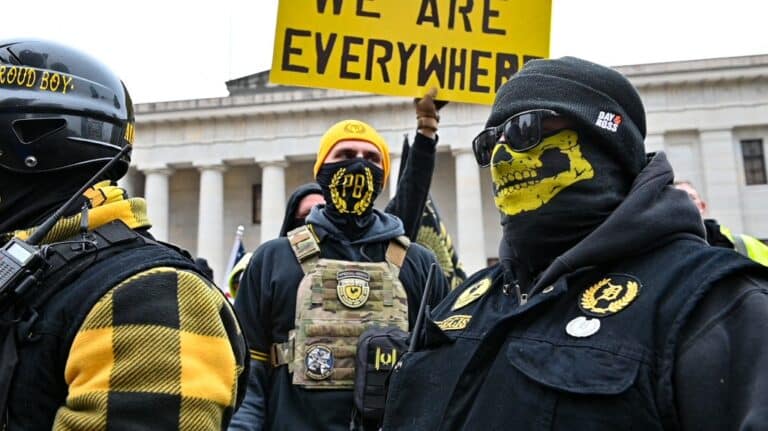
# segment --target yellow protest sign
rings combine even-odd
[[[422,96],[430,86],[439,88],[438,99],[470,103],[491,104],[497,89],[529,59],[549,56],[551,0],[281,0],[279,4],[275,43],[270,80],[278,84],[353,90],[382,94],[415,97]]]

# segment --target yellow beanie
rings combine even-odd
[[[368,142],[374,145],[381,153],[384,176],[383,181],[386,186],[390,168],[390,162],[389,147],[381,135],[371,126],[361,121],[349,119],[338,122],[328,129],[321,139],[316,161],[314,165],[314,174],[316,178],[321,166],[334,146],[341,141],[350,140],[358,140]]]

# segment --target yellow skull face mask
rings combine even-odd
[[[495,203],[502,213],[511,216],[528,211],[534,211],[545,205],[561,191],[578,182],[594,178],[594,170],[589,161],[583,157],[578,141],[577,131],[566,129],[544,139],[535,147],[524,152],[516,152],[503,142],[499,142],[495,147],[492,154],[491,173],[494,187]]]

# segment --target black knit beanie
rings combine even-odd
[[[532,109],[551,109],[578,122],[579,126],[587,128],[606,145],[605,150],[621,164],[632,177],[636,176],[646,163],[644,141],[646,134],[645,111],[639,95],[628,79],[615,70],[574,57],[564,57],[559,59],[535,60],[530,61],[498,90],[486,127],[498,126],[512,115]]]

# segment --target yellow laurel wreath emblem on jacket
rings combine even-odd
[[[354,205],[352,212],[357,215],[363,215],[366,210],[372,203],[372,198],[374,186],[373,185],[373,176],[371,171],[369,168],[365,168],[366,176],[366,180],[367,186],[366,191],[362,198]]]
[[[461,293],[461,294],[455,302],[451,309],[453,311],[460,309],[475,301],[484,295],[492,286],[492,279],[484,278],[471,286]]]
[[[346,201],[339,195],[338,187],[346,171],[346,168],[341,168],[334,174],[332,178],[329,186],[332,202],[339,212],[339,213],[343,214],[347,212]]]
[[[612,283],[613,278],[608,277],[601,280],[583,292],[580,299],[580,308],[585,312],[597,316],[605,316],[617,313],[626,307],[637,298],[640,288],[639,283],[631,279],[627,280],[626,285]],[[603,305],[599,306],[602,300]]]

